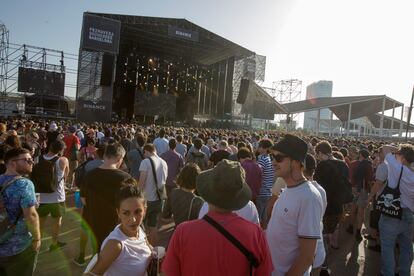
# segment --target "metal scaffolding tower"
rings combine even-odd
[[[20,67],[59,72],[73,75],[77,75],[77,69],[68,68],[64,65],[66,60],[78,61],[78,55],[67,53],[62,51],[24,44],[23,45],[10,42],[10,38],[9,31],[4,23],[0,22],[0,116],[8,116],[16,112],[16,107],[19,113],[24,112],[26,104],[24,99],[28,95],[34,94],[18,91],[18,79]],[[76,82],[69,83],[65,82],[65,88],[76,89]],[[36,102],[32,102],[34,105]]]
[[[262,85],[265,80],[266,61],[266,56],[258,55],[256,53],[255,58],[255,63],[256,67],[255,74],[255,81],[259,86],[263,86]]]
[[[233,77],[233,97],[232,114],[237,116],[241,116],[241,105],[236,102],[239,92],[241,79],[249,79],[254,81],[260,85],[264,82],[265,78],[266,61],[266,57],[261,55],[253,54],[255,55],[240,58],[235,60],[234,70]]]
[[[302,81],[297,79],[287,79],[289,80],[284,80],[273,82],[273,86],[272,88],[274,92],[273,98],[274,97],[280,104],[288,103],[301,100],[302,86]]]
[[[0,89],[1,105],[1,109],[5,111],[7,105],[6,101],[7,99],[6,95],[7,87],[7,82],[8,62],[9,40],[9,32],[4,24],[0,22]]]
[[[263,89],[277,101],[282,104],[293,102],[301,100],[302,86],[302,81],[297,79],[289,79],[283,80],[273,82],[272,88],[267,87],[263,87]],[[276,118],[280,123],[285,122],[289,124],[293,123],[297,118],[299,114],[293,114],[288,118],[284,115],[277,115]]]

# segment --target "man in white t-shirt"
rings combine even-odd
[[[270,220],[266,231],[268,244],[271,251],[272,259],[275,269],[272,274],[273,276],[292,275],[309,275],[316,251],[317,240],[321,238],[321,221],[323,214],[323,205],[320,193],[311,182],[306,179],[303,173],[304,167],[304,163],[307,152],[307,144],[301,139],[296,136],[288,134],[278,143],[273,148],[273,158],[276,174],[285,180],[287,187],[281,194],[274,206]]]
[[[413,259],[413,245],[412,240],[413,236],[414,220],[413,216],[414,208],[414,172],[410,166],[414,161],[414,146],[409,144],[402,144],[398,148],[391,146],[383,146],[385,161],[388,167],[388,171],[387,186],[395,190],[399,183],[400,199],[400,206],[402,210],[401,219],[396,218],[381,214],[379,222],[379,228],[381,244],[381,274],[385,276],[395,275],[396,272],[402,276],[407,276],[411,275],[411,267]],[[394,249],[397,241],[399,245],[399,256],[398,271],[395,270],[395,262]],[[383,200],[380,195],[377,201]]]
[[[145,159],[141,162],[139,170],[140,174],[139,181],[139,186],[143,188],[147,202],[147,209],[145,221],[145,224],[147,228],[148,238],[150,244],[156,244],[157,240],[157,231],[158,217],[162,210],[163,192],[168,173],[167,163],[156,154],[155,146],[152,144],[147,144],[143,147]],[[155,178],[154,175],[154,170],[155,172]]]

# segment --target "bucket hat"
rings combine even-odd
[[[238,210],[244,207],[252,197],[252,193],[250,188],[245,181],[245,172],[239,162],[232,161],[225,159],[217,164],[214,168],[203,172],[198,176],[196,181],[197,185],[197,191],[202,198],[207,202],[213,205],[226,210]]]

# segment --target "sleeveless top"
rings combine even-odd
[[[59,160],[57,160],[55,164],[56,166],[55,173],[56,171],[56,179],[59,181],[57,185],[56,191],[52,193],[40,193],[40,204],[55,203],[65,202],[66,197],[65,196],[65,188],[64,171],[60,168],[59,164]],[[45,160],[50,160],[54,158],[56,156],[48,157],[46,155],[42,155]]]
[[[143,230],[139,227],[139,236],[137,239],[133,239],[125,235],[121,230],[118,224],[113,231],[107,237],[102,244],[101,251],[109,240],[116,240],[121,242],[122,247],[121,251],[119,255],[107,270],[104,274],[104,276],[110,276],[131,275],[141,276],[146,275],[146,268],[150,261],[151,251],[148,245],[146,240],[146,236]]]

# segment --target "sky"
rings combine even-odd
[[[161,17],[184,18],[259,54],[267,56],[265,86],[271,87],[273,82],[285,79],[298,79],[302,81],[302,100],[305,96],[307,85],[319,80],[333,80],[333,96],[386,95],[409,106],[414,83],[414,18],[412,14],[414,7],[414,0],[346,0],[212,0],[208,1],[166,0],[143,1],[139,0],[14,0],[1,0],[0,21],[4,23],[10,32],[10,42],[62,50],[69,53],[78,54],[83,11],[87,11]],[[66,61],[67,68],[77,69],[76,61]],[[68,74],[66,82],[75,84],[75,76]],[[72,97],[76,94],[73,89],[65,92]],[[395,116],[400,116],[397,109]]]

